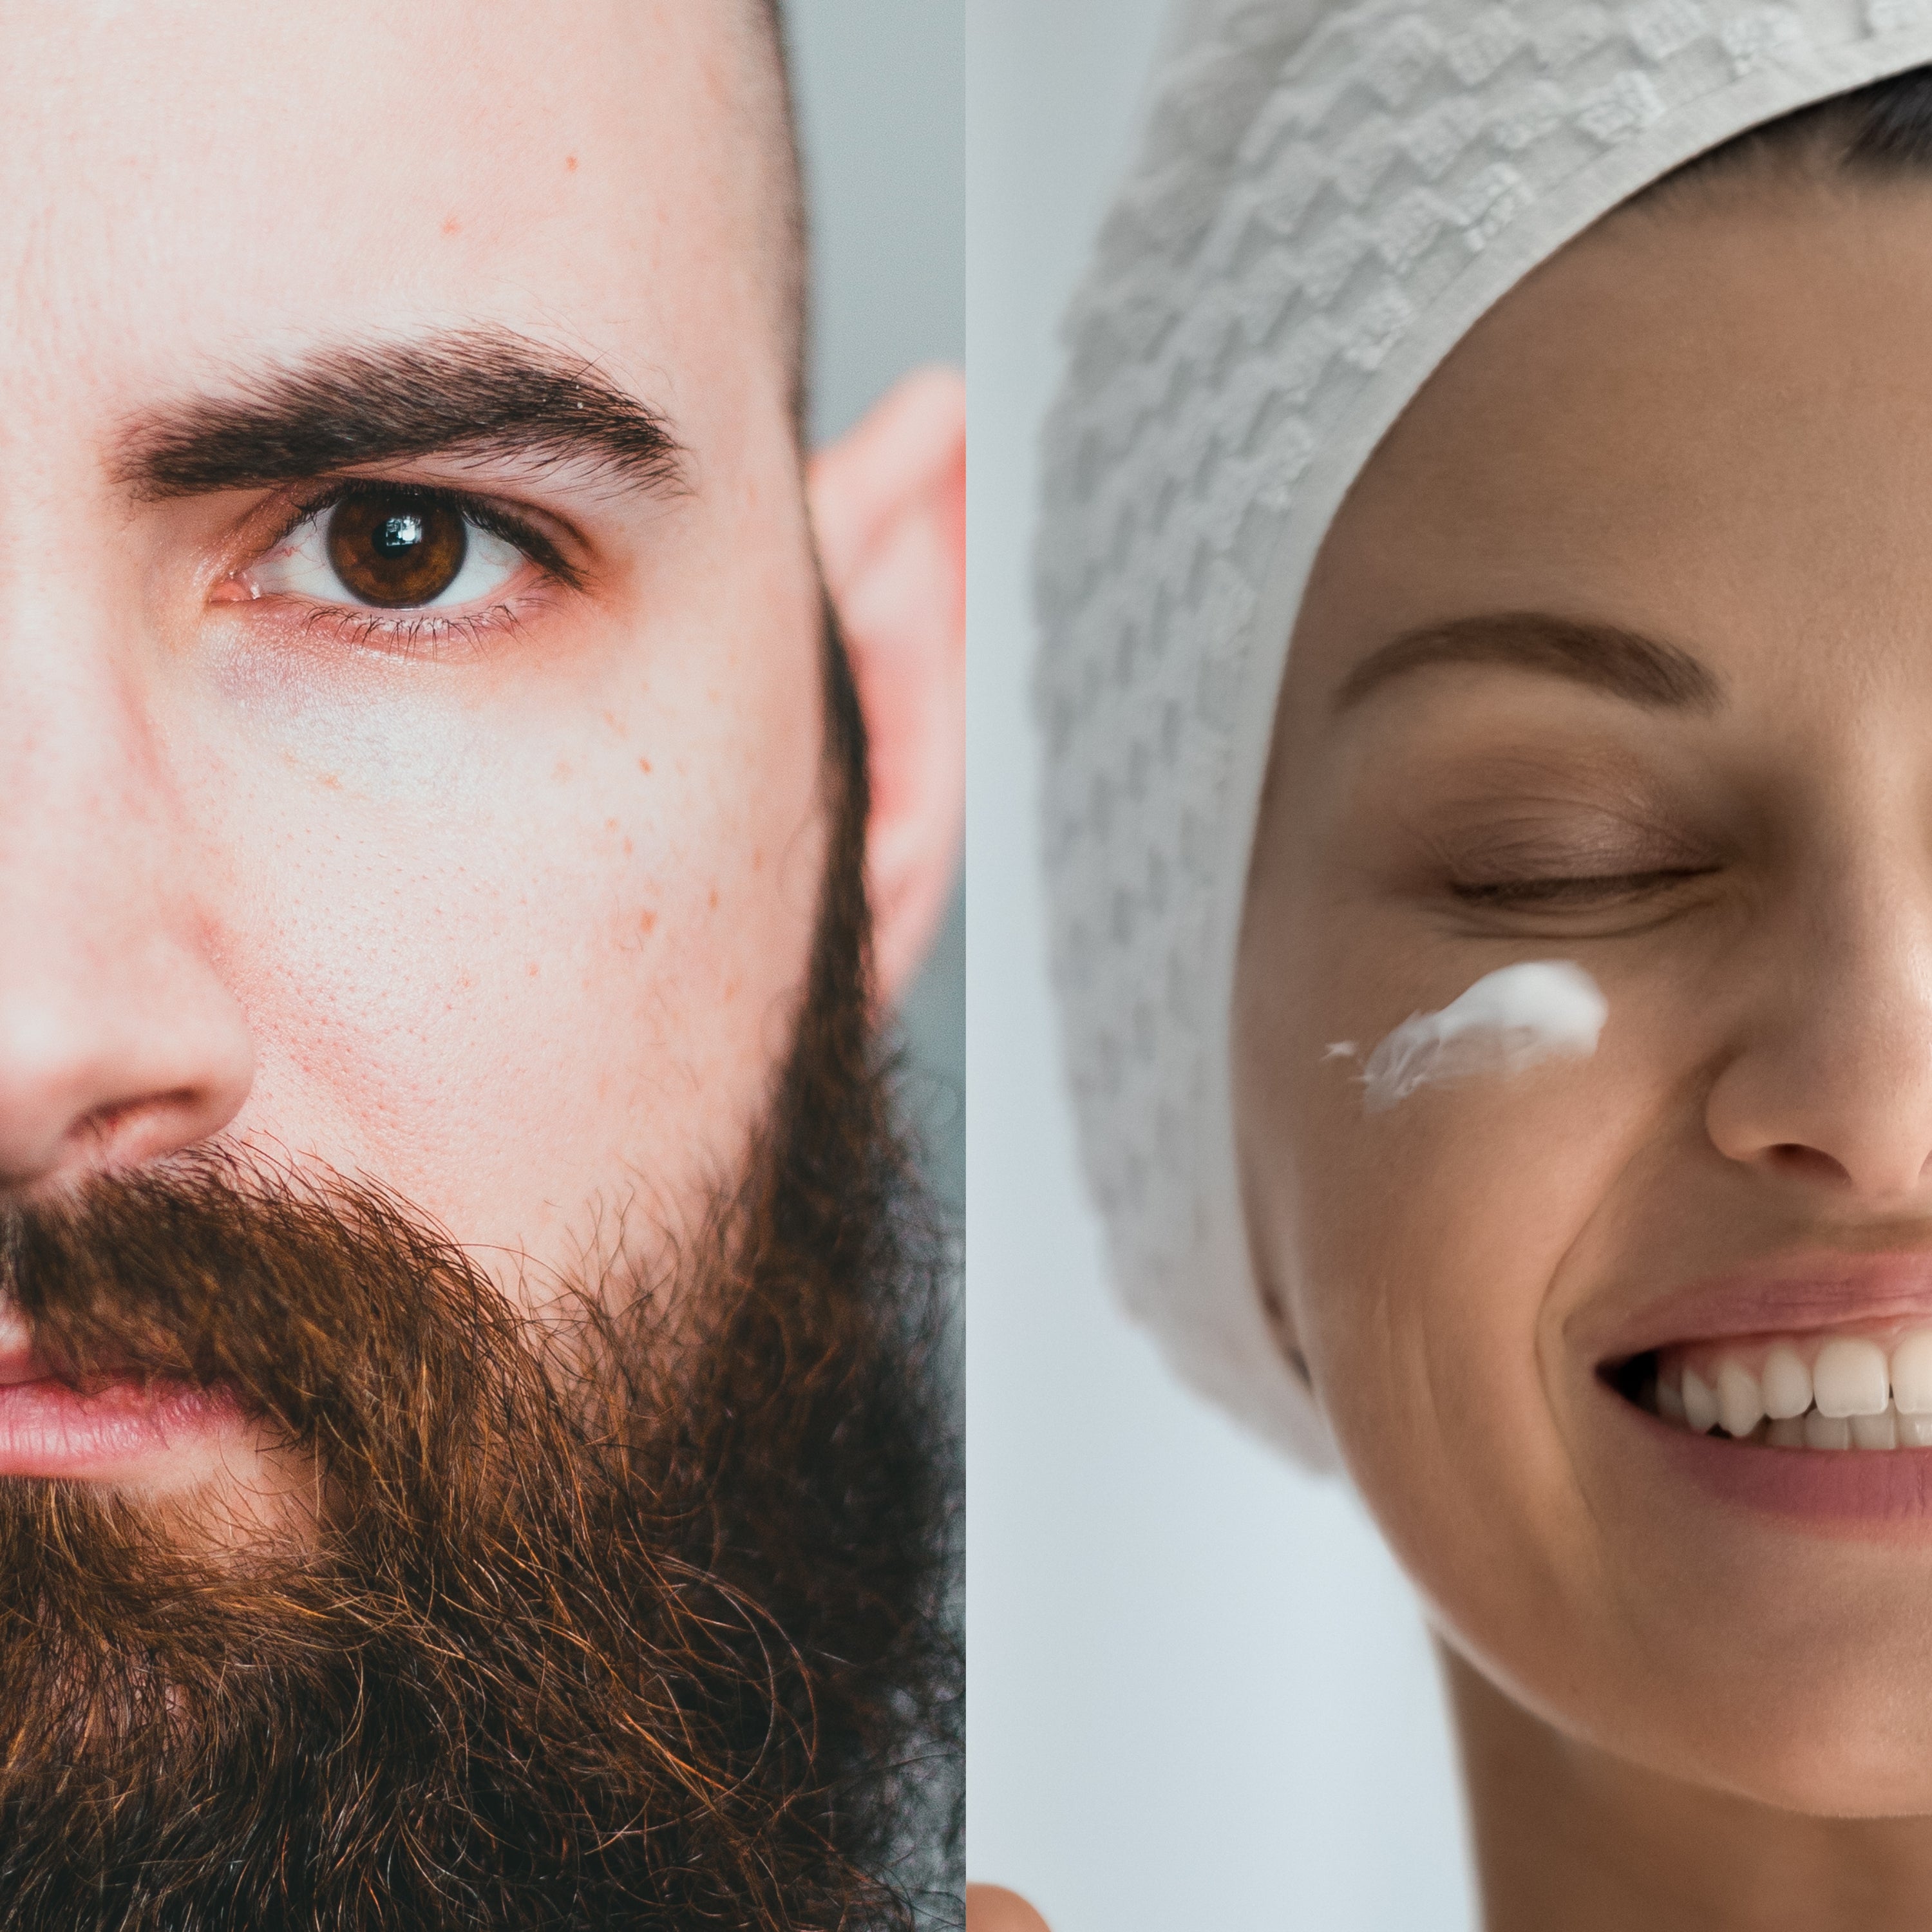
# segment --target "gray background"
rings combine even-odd
[[[1308,1926],[1346,1932],[1450,1932],[1472,1922],[1452,1757],[1432,1659],[1412,1597],[1360,1510],[1340,1484],[1302,1478],[1180,1390],[1106,1290],[1097,1227],[1077,1179],[1045,972],[1025,678],[1032,641],[1024,562],[1036,494],[1035,435],[1059,365],[1053,333],[1119,167],[1159,22],[1155,0],[971,0],[968,28],[968,254],[972,382],[970,593],[968,1060],[969,1861],[974,1874],[1030,1890],[1059,1932],[1183,1932]]]
[[[786,14],[813,244],[812,436],[824,441],[848,428],[899,375],[922,362],[964,361],[963,10],[959,0],[788,0]],[[901,1012],[907,1056],[902,1090],[926,1137],[930,1174],[956,1221],[964,1208],[964,919],[963,881],[940,938]],[[934,1899],[921,1924],[952,1924],[955,1910]],[[934,1785],[934,1804],[944,1808],[958,1787],[947,1775]],[[950,1886],[956,1874],[934,1874]]]
[[[813,435],[821,440],[843,431],[900,374],[922,362],[964,361],[963,9],[959,0],[789,0],[788,25],[814,244]],[[964,916],[962,890],[929,964],[902,1010],[909,1052],[907,1095],[926,1134],[934,1179],[956,1213],[964,1204]]]

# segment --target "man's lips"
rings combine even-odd
[[[232,1423],[238,1412],[232,1397],[220,1391],[160,1380],[114,1378],[82,1392],[52,1377],[35,1351],[17,1343],[0,1350],[0,1475],[75,1480],[142,1480],[157,1474],[162,1462]]]
[[[0,1346],[0,1390],[46,1378],[50,1371],[39,1353],[23,1341]]]

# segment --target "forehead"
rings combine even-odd
[[[1932,179],[1852,190],[1770,179],[1612,218],[1512,292],[1452,352],[1365,469],[1331,534],[1319,576],[1322,595],[1394,628],[1475,610],[1533,607],[1656,623],[1688,643],[1718,646],[1748,629],[1761,640],[1767,614],[1800,631],[1851,602],[1868,612],[1932,570],[1921,530],[1932,489],[1932,393],[1922,348],[1932,321]]]
[[[749,337],[769,337],[748,122],[747,48],[736,8],[682,0],[518,0],[515,6],[334,0],[327,8],[262,7],[250,0],[78,0],[61,7],[0,6],[0,422],[30,421],[52,386],[66,409],[78,384],[125,404],[181,376],[183,358],[213,361],[409,325],[496,322],[592,356],[679,413],[728,373],[742,388]]]

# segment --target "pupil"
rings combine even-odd
[[[468,546],[466,524],[460,512],[451,506],[413,492],[386,488],[361,491],[341,500],[330,514],[326,536],[330,563],[341,584],[361,603],[380,608],[400,608],[429,604],[449,587],[462,568]]]
[[[393,558],[423,541],[424,530],[422,519],[412,514],[389,517],[381,526],[375,537],[376,547],[384,556]]]

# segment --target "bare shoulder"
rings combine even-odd
[[[984,1885],[969,1885],[966,1890],[967,1932],[1049,1932],[1045,1921],[1022,1897],[1001,1887]]]

